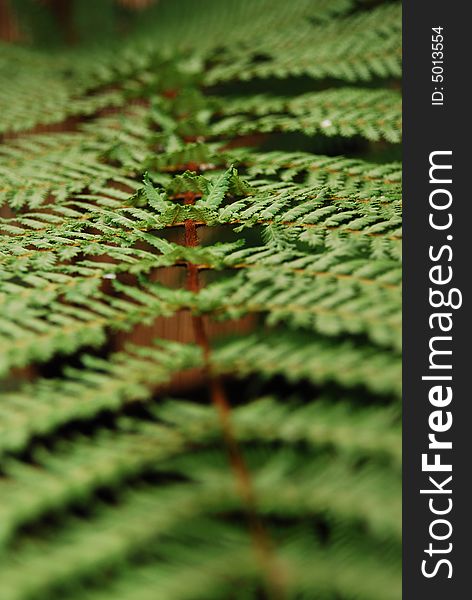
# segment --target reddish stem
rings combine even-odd
[[[245,504],[249,528],[255,550],[266,576],[266,582],[268,595],[275,600],[281,600],[283,596],[282,591],[283,585],[282,578],[275,562],[273,555],[272,543],[257,513],[256,499],[250,474],[235,437],[231,421],[231,407],[225,391],[223,383],[220,377],[212,372],[211,363],[211,351],[203,317],[199,315],[192,315],[192,323],[196,341],[203,351],[205,364],[204,368],[209,384],[211,401],[217,412],[219,419],[227,452],[241,498]],[[197,293],[200,289],[199,266],[188,260],[187,265],[187,288],[191,291]],[[195,247],[199,245],[197,229],[195,221],[190,218],[184,221],[185,233],[185,247]],[[185,194],[184,203],[188,205],[194,204],[196,196],[192,191]]]

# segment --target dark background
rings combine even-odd
[[[467,3],[457,1],[449,2],[411,0],[403,3],[404,65],[404,198],[404,298],[403,307],[404,329],[404,427],[403,436],[404,464],[404,570],[404,600],[466,599],[470,597],[471,493],[471,452],[472,428],[469,374],[471,370],[470,333],[470,225],[472,218],[470,191],[470,101],[468,97],[470,49],[468,45],[471,35]],[[454,569],[453,579],[447,580],[447,570],[443,565],[436,578],[426,579],[421,575],[421,564],[430,540],[428,528],[434,517],[428,510],[428,496],[419,493],[428,481],[428,474],[421,473],[421,454],[427,451],[428,415],[431,409],[427,395],[431,382],[421,382],[421,376],[426,373],[429,352],[428,342],[432,332],[428,326],[429,307],[428,298],[429,244],[440,245],[448,232],[453,234],[453,285],[463,291],[463,307],[454,312],[453,343],[453,428],[448,433],[453,440],[453,511],[448,515],[454,528],[451,540],[454,545],[451,555]],[[453,150],[453,230],[441,234],[428,227],[429,204],[428,199],[432,186],[428,183],[429,153],[434,150]],[[445,83],[446,99],[444,107],[431,107],[431,29],[438,26],[444,27],[445,45]]]

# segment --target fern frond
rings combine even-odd
[[[255,78],[284,77],[306,75],[318,80],[330,77],[348,81],[365,81],[377,77],[399,76],[401,72],[401,4],[395,3],[390,5],[380,6],[373,10],[336,20],[327,25],[313,25],[311,21],[298,22],[294,27],[272,28],[269,33],[252,40],[243,50],[236,50],[218,60],[205,77],[208,84],[234,79],[249,80]],[[253,60],[257,56],[263,56],[264,60],[257,62]]]
[[[262,333],[231,341],[214,352],[214,365],[221,373],[231,373],[241,377],[254,373],[268,379],[276,375],[283,375],[290,383],[306,380],[316,385],[320,385],[331,382],[336,382],[348,388],[364,387],[371,391],[380,395],[401,395],[401,360],[394,354],[348,340],[340,342],[328,339],[315,339],[307,335],[281,335],[275,331],[270,335]],[[383,378],[377,377],[380,371]]]
[[[223,112],[232,116],[220,119],[210,128],[213,135],[227,135],[248,134],[256,131],[265,133],[275,131],[290,132],[302,132],[307,135],[320,134],[330,136],[340,135],[344,137],[359,135],[373,141],[385,139],[393,143],[400,142],[401,120],[401,106],[400,95],[394,91],[353,88],[340,88],[319,92],[306,94],[294,99],[287,100],[264,96],[251,97],[227,102]],[[245,114],[249,113],[259,117],[249,120]]]
[[[331,397],[319,398],[307,406],[298,398],[279,398],[266,396],[234,409],[233,418],[234,429],[238,440],[246,442],[283,442],[289,444],[307,443],[316,448],[332,448],[337,452],[352,457],[368,456],[372,459],[386,460],[397,466],[401,466],[401,448],[399,442],[401,435],[397,405],[385,406],[359,407],[351,400]],[[151,409],[158,419],[175,426],[189,440],[213,440],[218,431],[217,418],[211,408],[180,400],[170,400]]]
[[[117,353],[107,360],[87,355],[83,358],[83,368],[67,369],[65,378],[55,380],[41,379],[34,383],[26,384],[17,391],[4,394],[2,401],[3,418],[1,428],[0,454],[24,451],[34,438],[52,435],[67,423],[91,420],[104,413],[117,411],[127,404],[151,398],[155,390],[168,383],[175,374],[202,365],[202,355],[198,347],[162,341],[153,349],[133,347],[127,352]]]
[[[289,599],[398,600],[401,595],[401,207],[400,3],[344,0],[159,0],[131,24],[129,34],[94,47],[86,43],[56,51],[35,49],[33,41],[46,41],[51,23],[30,21],[34,12],[45,15],[50,7],[27,2],[17,12],[18,26],[32,44],[3,45],[0,62],[0,367],[2,394],[0,401],[0,575],[2,600],[164,600]],[[104,15],[122,15],[107,1],[103,14],[75,6],[76,30],[83,41],[95,39],[83,23],[100,24],[101,42],[114,28]]]

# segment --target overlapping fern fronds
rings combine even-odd
[[[144,22],[125,42],[103,48],[69,49],[59,53],[6,45],[0,60],[0,178],[0,369],[3,379],[0,407],[0,575],[2,600],[88,599],[93,600],[327,599],[396,600],[400,598],[400,524],[401,176],[398,151],[400,137],[400,4],[343,0],[207,0],[199,2],[162,0],[146,12]]]

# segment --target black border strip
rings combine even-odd
[[[403,4],[404,113],[404,211],[403,332],[404,346],[403,387],[404,391],[403,452],[403,600],[463,600],[472,596],[469,580],[472,576],[471,552],[472,538],[472,399],[467,375],[472,372],[472,331],[470,313],[472,222],[472,185],[469,180],[472,176],[472,99],[470,95],[472,22],[466,17],[471,5],[464,0],[406,0]],[[436,450],[428,450],[428,434],[432,432],[429,417],[434,410],[441,410],[443,424],[449,411],[453,420],[450,430],[437,434],[437,440],[452,441],[452,449],[440,450],[440,463],[451,464],[452,472],[426,472],[422,470],[422,454],[428,453],[428,463],[434,462]],[[436,362],[453,364],[451,369],[429,369],[431,336],[438,335],[437,320],[433,320],[434,328],[430,328],[429,319],[432,313],[447,311],[452,315],[453,326],[449,334],[453,339],[433,342],[453,351],[451,355],[441,355]],[[454,221],[448,230],[435,230],[429,225],[430,195],[435,188],[448,188],[453,200],[450,208],[437,213],[437,218],[446,219],[449,211]],[[444,27],[444,82],[432,83],[432,27]],[[438,184],[429,182],[430,153],[435,151],[452,151],[452,156],[443,155],[437,162],[452,163],[452,183]],[[430,287],[446,291],[452,287],[462,291],[463,307],[456,309],[432,308],[429,299]],[[439,408],[429,401],[429,388],[440,384],[452,386],[452,402]],[[452,527],[451,535],[442,541],[431,538],[430,524],[441,517],[449,521]],[[452,474],[452,480],[443,486],[451,494],[421,494],[420,489],[435,489],[428,476],[435,477],[440,484]],[[443,266],[432,275],[443,277],[452,268],[452,280],[449,284],[431,285],[429,268],[439,264]],[[444,105],[432,106],[431,97],[435,87],[444,87]],[[436,523],[432,530],[439,538],[449,532],[447,523]],[[434,576],[428,578],[422,574],[422,562],[426,558],[425,571],[433,573],[440,559],[450,560],[451,565],[442,562]],[[452,375],[452,381],[422,380],[422,375]],[[429,504],[431,498],[435,509],[446,509],[452,499],[451,511],[441,516],[432,514]],[[441,247],[448,245],[452,248],[452,260],[448,250],[444,250],[440,259],[434,261],[429,257],[430,247],[436,257]],[[433,178],[449,179],[445,170],[433,172]],[[432,194],[439,201],[447,201],[448,193]],[[430,544],[442,552],[426,554]]]

